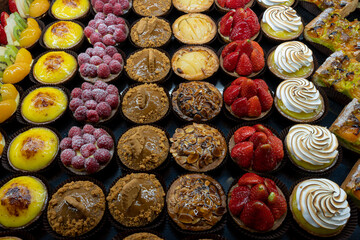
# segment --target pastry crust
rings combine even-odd
[[[172,0],[174,7],[180,11],[187,13],[198,13],[203,12],[207,10],[211,7],[214,2],[214,0],[198,0],[194,1],[188,0]]]

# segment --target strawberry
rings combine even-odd
[[[252,201],[254,200],[258,200],[266,203],[269,195],[269,193],[265,185],[263,184],[258,184],[254,186],[253,186],[250,191],[250,195],[249,199]]]
[[[240,86],[238,85],[232,85],[225,89],[224,94],[224,100],[226,104],[230,106],[236,99],[239,95],[240,91]]]
[[[9,0],[9,9],[11,13],[18,12],[17,7],[15,1],[16,0]]]
[[[230,37],[231,41],[239,40],[243,40],[246,39],[251,38],[251,30],[247,23],[245,22],[234,22],[236,23],[231,32],[231,33]]]
[[[238,45],[238,43],[236,42],[232,42],[228,44],[224,47],[224,48],[222,52],[222,58],[224,58],[229,54],[235,51]]]
[[[225,7],[226,1],[227,0],[217,0],[218,3],[221,7]]]
[[[233,16],[235,12],[234,11],[230,11],[224,16],[223,16],[220,22],[220,33],[225,36],[229,36],[231,31],[232,24],[234,19]]]
[[[273,136],[273,133],[270,131],[272,130],[270,130],[261,124],[257,124],[253,126],[256,130],[258,132],[264,132],[269,138],[269,136]]]
[[[262,55],[258,49],[254,48],[250,56],[250,59],[252,63],[252,67],[254,72],[257,72],[263,69],[265,65],[265,62],[264,55]]]
[[[227,0],[226,3],[226,7],[232,9],[236,9],[244,6],[244,0]]]
[[[1,24],[0,26],[0,44],[5,45],[8,43],[7,40],[6,34],[3,26]]]
[[[272,213],[275,220],[279,219],[282,215],[286,213],[287,209],[287,205],[286,201],[284,197],[277,193],[271,192],[268,197],[268,206],[270,209]]]
[[[242,8],[237,8],[234,15],[234,23],[236,24],[240,22],[244,22],[244,21],[246,17],[246,13],[244,9]]]
[[[249,8],[248,7],[245,11],[247,16],[245,20],[248,24],[251,30],[251,35],[253,36],[257,34],[260,30],[260,26],[258,18],[254,12]]]
[[[240,77],[236,79],[230,84],[233,85],[240,85],[241,87],[242,82],[248,79],[249,78],[244,77]]]
[[[274,218],[271,212],[271,211],[263,202],[255,200],[256,201],[249,201],[244,207],[242,212],[240,216],[240,220],[248,227],[258,231],[267,231],[269,230],[273,227],[274,223]]]
[[[243,53],[244,53],[248,56],[250,57],[251,55],[252,50],[253,52],[253,47],[251,43],[252,41],[248,39],[240,41],[239,42],[238,46],[235,51],[239,51],[241,55]]]
[[[252,186],[257,184],[264,183],[264,178],[254,173],[245,173],[238,181],[238,185],[241,186],[245,186],[249,185]]]
[[[261,104],[259,99],[258,96],[254,96],[249,99],[248,100],[248,116],[251,117],[259,117],[261,114]]]
[[[229,203],[229,208],[231,213],[236,216],[240,215],[241,212],[246,203],[249,201],[250,190],[249,187],[245,186],[239,186],[235,188],[232,190],[231,195]]]
[[[236,145],[237,144],[241,142],[245,141],[251,137],[255,132],[256,131],[253,127],[249,126],[243,126],[245,127],[241,127],[235,131],[234,136],[234,140]]]
[[[255,150],[259,145],[267,143],[268,139],[268,138],[265,133],[261,132],[256,132],[250,137],[249,141],[253,143],[254,145]]]
[[[268,86],[264,80],[260,79],[255,79],[253,80],[255,83],[258,91],[259,88],[263,88],[268,91],[269,87],[268,89]]]
[[[273,157],[277,163],[279,162],[283,159],[284,155],[283,144],[281,140],[278,137],[274,136],[270,136],[268,139],[268,141],[272,148],[272,151]]]
[[[263,57],[264,55],[264,54],[263,50],[259,44],[260,43],[254,42],[256,41],[251,41],[251,43],[253,47],[254,48],[255,48],[260,52]]]
[[[246,76],[250,75],[253,71],[252,68],[252,64],[249,57],[244,53],[240,56],[240,58],[236,67],[236,73],[237,73],[242,76]]]
[[[255,151],[254,156],[252,168],[254,171],[263,172],[269,171],[273,170],[276,166],[277,164],[276,160],[272,157],[272,149],[270,144],[264,144],[259,146],[258,146]]]
[[[258,92],[258,96],[261,103],[261,108],[263,112],[268,110],[272,107],[273,103],[273,98],[269,91],[263,88],[259,88],[257,94]]]
[[[240,167],[244,168],[248,168],[250,167],[253,156],[254,151],[253,144],[252,142],[241,142],[237,144],[236,144],[231,151],[231,156]]]
[[[264,178],[264,183],[267,188],[269,193],[275,192],[273,193],[278,193],[278,192],[275,182],[268,178]]]
[[[249,79],[243,81],[241,85],[241,89],[240,94],[241,97],[246,97],[247,99],[251,99],[250,98],[257,95],[256,85],[253,80]]]
[[[0,18],[1,24],[5,29],[6,24],[7,26],[7,21],[6,21],[9,16],[9,14],[5,12],[2,12]]]
[[[247,115],[248,109],[247,99],[245,97],[241,97],[237,99],[236,99],[231,106],[231,109],[233,113],[234,114],[238,117],[243,117]]]
[[[225,70],[229,72],[233,72],[235,69],[236,68],[239,57],[239,53],[237,52],[232,52],[225,57],[223,61],[223,66]]]

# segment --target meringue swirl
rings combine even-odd
[[[347,199],[347,195],[344,190],[339,187],[336,183],[324,178],[304,180],[298,186],[296,192],[296,201],[298,209],[302,214],[305,220],[311,225],[316,228],[335,229],[346,224],[350,216],[350,208]]]
[[[299,78],[292,78],[281,82],[277,88],[276,93],[276,97],[281,100],[287,109],[293,112],[299,113],[303,112],[307,113],[311,113],[316,111],[322,103],[320,98],[320,94],[313,83],[305,79]]]
[[[288,0],[257,0],[267,6],[272,6],[285,4],[286,3],[290,1]]]
[[[298,124],[291,127],[286,137],[286,145],[289,146],[290,153],[299,161],[303,161],[312,165],[320,166],[331,163],[338,155],[338,142],[336,136],[332,133],[325,127],[317,126],[306,124]]]
[[[275,49],[274,54],[274,61],[280,72],[294,73],[301,69],[301,68],[305,66],[307,67],[311,65],[313,61],[312,51],[303,43],[298,41],[288,41],[290,42],[285,42],[281,44]]]
[[[281,6],[273,6],[269,8],[264,12],[262,20],[263,22],[268,24],[274,31],[278,31],[295,32],[299,30],[299,28],[302,24],[301,18],[299,17],[294,9],[290,7],[279,5]]]

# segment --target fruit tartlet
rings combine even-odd
[[[48,202],[48,191],[47,187],[42,180],[34,176],[21,176],[15,177],[3,183],[0,189],[0,199],[1,203],[0,208],[0,227],[7,229],[20,229],[25,228],[32,224],[40,217]]]
[[[346,192],[342,189],[333,181],[323,178],[314,178],[302,181],[294,187],[290,197],[289,203],[293,218],[300,228],[313,236],[324,237],[330,237],[338,235],[345,226],[349,219],[351,210],[348,202]]]
[[[221,166],[225,159],[227,154],[227,147],[225,139],[220,131],[206,124],[201,124],[193,123],[181,128],[177,128],[174,134],[170,140],[171,144],[170,152],[178,165],[186,170],[196,172],[205,172],[213,170]]]
[[[101,12],[96,14],[94,19],[90,21],[87,26],[84,30],[84,33],[90,43],[93,45],[98,42],[101,42],[107,46],[111,46],[118,45],[126,40],[129,33],[129,29],[127,24],[124,18],[117,16],[111,13],[107,15]]]
[[[90,12],[90,6],[91,8],[90,0],[55,0],[52,4],[50,10],[51,15],[56,19],[61,20],[75,20],[83,18],[87,16]]]
[[[301,18],[293,8],[281,5],[277,6],[273,6],[267,9],[263,14],[261,22],[261,27],[262,31],[267,38],[276,42],[286,41],[295,39],[299,37],[302,33],[304,29],[304,26]]]
[[[190,232],[198,232],[221,228],[221,221],[226,211],[226,196],[221,185],[213,178],[204,174],[199,174],[195,173],[193,174],[189,174],[183,175],[176,179],[171,185],[166,195],[167,209],[168,213],[171,219],[181,231]]]
[[[225,108],[231,115],[231,117],[237,120],[257,120],[263,118],[267,116],[271,110],[273,105],[273,97],[271,91],[265,81],[261,79],[257,79],[253,80],[245,77],[240,77],[232,82],[224,91],[223,96],[225,104]]]
[[[231,158],[239,167],[247,171],[259,172],[260,173],[273,171],[278,169],[283,162],[284,154],[283,142],[268,128],[261,124],[257,124],[252,126],[244,126],[231,133],[228,145]]]
[[[19,105],[20,99],[20,95],[18,91],[14,85],[10,84],[1,84],[0,82],[0,113],[1,111],[0,120],[0,124],[11,118],[16,111]]]
[[[227,43],[238,40],[244,40],[248,39],[253,40],[259,36],[260,30],[260,26],[258,18],[254,12],[250,8],[242,9],[244,8],[239,8],[235,10],[230,10],[226,15],[222,17],[218,24],[218,32],[222,40]]]
[[[133,0],[133,9],[135,13],[141,16],[163,16],[170,12],[172,5],[172,1],[170,0]]]
[[[257,3],[263,8],[268,8],[274,6],[281,5],[291,7],[292,5],[296,5],[296,3],[294,3],[298,0],[257,0]]]
[[[116,86],[98,80],[93,84],[86,82],[82,83],[81,88],[74,88],[71,93],[71,100],[69,106],[70,109],[73,113],[74,118],[78,121],[82,122],[97,123],[101,123],[109,120],[114,117],[119,107],[120,103],[120,97],[119,92]]]
[[[62,84],[71,80],[76,76],[78,64],[76,59],[76,55],[74,52],[66,51],[50,51],[41,55],[37,60],[33,66],[32,71],[32,76],[29,78],[36,81],[35,82],[43,84],[49,84],[53,85]]]
[[[157,168],[163,164],[166,160],[168,158],[170,146],[167,134],[165,131],[157,127],[149,125],[140,126],[134,127],[126,131],[120,138],[118,142],[117,148],[117,152],[120,160],[123,165],[132,170],[139,171],[150,171]]]
[[[106,201],[104,191],[104,186],[101,186],[100,183],[86,179],[82,180],[81,178],[76,180],[73,178],[74,181],[67,180],[66,182],[58,186],[56,192],[52,195],[47,208],[47,222],[50,226],[45,226],[51,229],[49,233],[57,238],[64,238],[85,237],[88,232],[91,236],[91,231],[95,229],[104,218],[106,207]]]
[[[240,40],[232,42],[228,44],[222,49],[220,59],[220,65],[223,70],[229,75],[235,77],[245,76],[248,77],[254,77],[260,74],[265,67],[265,63],[264,52],[260,45],[256,42],[248,39],[246,40]]]
[[[172,26],[173,34],[177,40],[184,44],[206,44],[211,42],[215,38],[217,29],[215,22],[208,16],[204,14],[196,13],[190,13],[181,16],[175,20]]]
[[[7,45],[4,47],[0,47],[0,82],[5,83],[9,83],[13,84],[17,83],[21,81],[28,76],[33,61],[32,56],[30,52],[24,48],[19,49],[12,45]]]
[[[145,240],[143,239],[152,240],[164,240],[164,239],[152,233],[146,232],[138,232],[140,233],[136,233],[130,234],[122,239],[125,240]]]
[[[196,1],[190,0],[173,0],[172,2],[175,8],[178,10],[182,12],[189,13],[198,13],[203,12],[209,10],[212,6],[214,2],[214,0],[194,0]]]
[[[231,10],[235,10],[239,8],[247,8],[253,6],[255,0],[245,0],[241,1],[237,0],[215,0],[215,4],[218,9],[223,12],[227,12]]]
[[[106,46],[100,42],[95,43],[93,48],[87,48],[85,53],[80,53],[78,57],[79,68],[80,76],[86,81],[93,83],[99,80],[105,82],[109,82],[118,79],[123,70],[124,66],[124,61],[122,55],[115,46]]]
[[[278,187],[274,181],[268,178],[264,178],[253,173],[245,173],[230,189],[228,195],[228,206],[230,214],[235,223],[241,228],[246,230],[251,233],[261,233],[265,234],[271,231],[274,231],[280,227],[286,218],[287,212],[287,201],[283,191]]]
[[[102,0],[91,0],[91,3],[96,13],[103,13],[107,15],[111,13],[116,15],[117,16],[121,16],[127,13],[128,13],[132,6],[132,0],[114,0],[110,1]]]
[[[358,208],[360,208],[360,167],[359,169],[360,160],[358,160],[354,165],[344,181],[341,186],[341,187],[353,201]]]
[[[63,165],[71,172],[80,175],[93,174],[105,168],[112,159],[115,150],[113,137],[104,129],[100,127],[96,128],[89,124],[87,124],[82,128],[75,126],[70,129],[67,136],[61,140],[60,145],[61,150],[60,159]]]
[[[42,38],[43,44],[45,48],[52,49],[56,49],[69,50],[74,49],[80,47],[83,41],[84,37],[84,31],[83,26],[76,22],[70,21],[57,21],[47,26]]]
[[[323,117],[326,112],[326,106],[324,98],[327,96],[323,96],[313,83],[305,79],[299,78],[292,78],[284,81],[279,84],[276,90],[276,94],[274,102],[276,108],[281,115],[291,121],[301,123],[309,123],[314,122],[318,120]]]
[[[277,77],[284,80],[291,78],[307,78],[311,76],[315,68],[314,58],[313,53],[304,43],[297,41],[289,41],[280,44],[272,51],[268,54],[267,61],[267,65],[270,71]]]
[[[4,132],[0,129],[0,159],[2,158],[2,154],[3,154],[6,143],[6,141],[5,137],[6,137]]]
[[[9,144],[7,151],[7,157],[9,166],[13,169],[17,171],[26,172],[37,172],[41,170],[44,170],[55,160],[58,155],[59,149],[59,138],[58,133],[51,129],[43,127],[34,127],[30,128],[25,128],[13,138]]]
[[[165,193],[162,185],[154,174],[140,173],[131,173],[114,181],[109,191],[109,193],[106,199],[108,203],[109,211],[112,217],[112,220],[115,220],[118,227],[143,227],[153,223],[156,224],[161,221],[161,216],[165,203]]]
[[[22,0],[9,0],[9,9],[11,13],[13,13],[18,12],[21,17],[26,18],[26,17],[39,18],[45,16],[50,6],[50,1],[48,0],[36,0],[32,1]]]

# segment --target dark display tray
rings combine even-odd
[[[229,160],[221,170],[210,175],[220,182],[226,193],[234,180],[246,172],[234,167]],[[328,178],[340,185],[346,177],[358,157],[356,154],[344,149],[344,156],[341,164]],[[107,190],[114,179],[122,174],[121,168],[114,161],[108,166],[94,177],[105,184]],[[42,174],[46,178],[47,178],[52,189],[55,189],[58,184],[70,177],[66,172],[56,165],[56,167]],[[160,173],[166,181],[167,186],[180,175],[187,173],[186,171],[177,166],[172,159],[171,163]],[[292,170],[289,166],[286,166],[280,171],[273,175],[283,181],[288,188],[298,179],[303,178],[302,176]],[[134,126],[123,120],[119,114],[111,124],[104,124],[112,130],[117,140],[129,127]],[[330,109],[328,115],[318,124],[324,126],[329,127],[344,107],[330,99]],[[264,123],[270,125],[279,132],[291,124],[275,111]],[[72,126],[77,124],[71,116],[70,110],[67,110],[67,114],[62,121],[52,126],[60,131],[62,137],[66,136],[68,131]],[[227,76],[220,69],[217,74],[207,80],[215,85],[222,92],[225,85],[235,79]],[[222,112],[214,124],[226,134],[239,123],[228,120]],[[179,233],[168,222],[161,227],[161,234],[167,239],[181,239],[187,237]],[[111,239],[118,233],[108,220],[102,229],[94,239]],[[177,127],[184,125],[172,112],[164,126],[171,136]],[[223,231],[218,233],[228,239],[248,239],[242,236],[227,223]],[[10,136],[19,129],[25,126],[14,121],[11,123],[0,126]],[[171,78],[162,85],[171,92],[179,83],[184,81],[174,74]],[[134,83],[124,75],[114,83],[118,87],[121,92],[129,85]],[[300,5],[295,8],[306,24],[315,17],[305,10]],[[266,81],[272,90],[275,91],[279,81],[266,72],[262,78]],[[52,239],[52,237],[42,228],[30,232],[38,239]],[[171,42],[164,48],[171,56],[177,48],[183,46],[173,38]],[[128,55],[137,49],[127,40],[126,44],[121,46],[121,49]],[[326,57],[311,45],[307,44],[313,51],[321,66]],[[183,14],[174,8],[172,12],[166,17],[172,24],[177,17]],[[264,38],[259,42],[266,52],[275,46]],[[68,85],[64,85],[70,89],[80,86],[83,81],[81,78],[77,78]],[[214,7],[208,14],[217,21],[223,14],[218,13]],[[33,85],[29,79],[25,79],[19,85],[25,90]],[[217,39],[209,45],[217,51],[223,44]],[[46,50],[41,48],[30,50],[34,58]],[[139,18],[132,12],[126,17],[130,24]],[[283,239],[297,239],[292,233],[291,227]],[[359,239],[360,233],[360,227],[358,226],[352,236],[352,239]],[[0,180],[11,174],[2,168],[0,169],[1,175]],[[259,17],[263,11],[257,4],[253,9]],[[85,51],[90,45],[86,40],[78,53]],[[53,21],[48,15],[43,21],[47,24]],[[351,19],[355,18],[356,13],[349,16]]]

